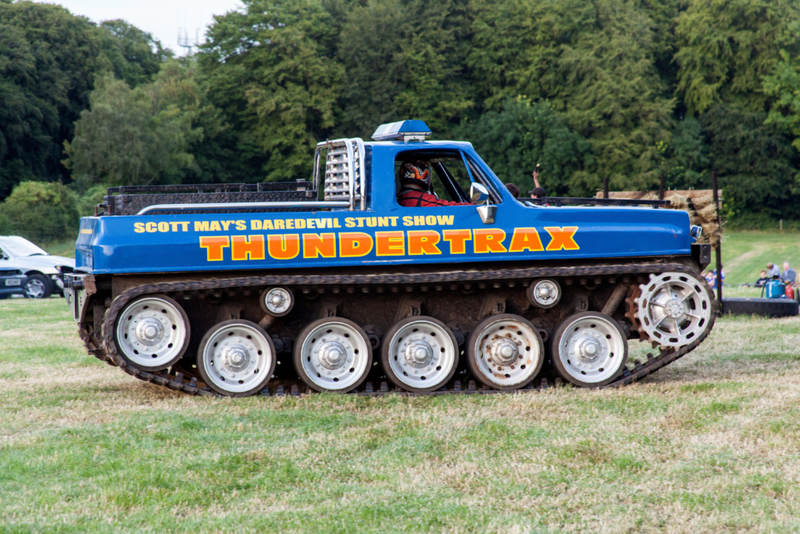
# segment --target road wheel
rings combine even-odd
[[[256,324],[243,319],[234,319],[219,323],[210,329],[202,339],[198,352],[198,368],[205,383],[214,390],[222,395],[233,397],[244,397],[258,393],[266,386],[275,369],[276,361],[274,345],[268,334]]]
[[[28,276],[24,293],[26,298],[35,299],[41,299],[49,297],[51,293],[50,281],[44,275],[38,274],[32,274]]]
[[[597,387],[605,385],[614,380],[622,371],[627,358],[628,348],[627,341],[619,326],[610,316],[597,312],[581,312],[568,317],[557,330],[553,338],[552,360],[559,375],[566,380],[579,387]]]
[[[145,371],[156,371],[166,369],[180,359],[188,346],[190,335],[190,328],[188,318],[182,307],[172,299],[164,295],[151,295],[131,301],[120,314],[115,329],[115,341],[119,354],[129,363],[135,367]]]
[[[359,386],[365,379],[372,366],[372,350],[367,334],[354,322],[341,318],[324,318],[309,324],[298,336],[294,351],[294,364],[300,378],[313,389],[317,391],[348,392]]]
[[[425,393],[434,391],[445,385],[455,372],[458,361],[458,351],[456,339],[450,329],[442,322],[431,317],[417,316],[401,320],[386,332],[382,345],[382,364],[387,376],[394,384],[407,391],[417,393]]]
[[[498,314],[486,318],[474,328],[468,341],[466,350],[468,367],[475,378],[487,386],[500,390],[513,390],[523,387],[532,381],[542,367],[544,351],[544,345],[540,335],[530,322],[520,316],[511,314]]]

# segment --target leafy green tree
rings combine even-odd
[[[781,61],[777,63],[773,74],[764,77],[764,92],[773,102],[766,123],[778,125],[794,136],[793,146],[800,152],[800,57],[797,62],[793,62],[786,51],[781,51]]]
[[[220,109],[236,134],[233,149],[238,154],[237,171],[243,181],[288,180],[307,177],[311,170],[313,149],[318,140],[325,139],[335,125],[336,102],[341,90],[342,67],[335,58],[336,35],[334,22],[319,0],[243,0],[243,9],[218,17],[207,33],[207,43],[201,46],[198,56],[210,102]]]
[[[463,0],[445,0],[433,3],[422,0],[399,2],[392,0],[369,0],[361,5],[355,3],[348,13],[341,31],[337,55],[345,69],[341,107],[341,123],[338,129],[344,135],[369,137],[379,124],[409,118],[424,119],[436,135],[446,135],[474,105],[471,85],[464,67],[469,47],[469,32],[467,2]]]
[[[75,122],[88,105],[95,78],[101,72],[114,72],[120,77],[127,76],[138,83],[153,72],[152,62],[162,60],[160,46],[156,41],[149,53],[133,44],[148,40],[150,36],[120,22],[110,23],[108,28],[99,28],[84,17],[74,16],[60,6],[26,1],[11,2],[3,1],[0,5],[0,199],[5,198],[19,181],[34,180],[69,182],[69,171],[61,164],[63,142],[72,138]]]
[[[0,206],[0,233],[24,236],[36,242],[43,242],[73,238],[77,235],[80,217],[78,207],[79,202],[76,194],[59,182],[49,183],[27,181],[19,183]]]
[[[718,105],[710,107],[700,120],[708,141],[713,160],[713,168],[718,173],[720,185],[724,190],[728,216],[739,224],[757,223],[769,218],[795,218],[800,211],[800,179],[797,154],[791,145],[791,139],[776,125],[765,124],[766,114],[744,111],[736,108]]]
[[[108,57],[116,77],[125,80],[131,88],[152,81],[158,73],[162,64],[173,56],[173,52],[163,47],[160,41],[153,38],[152,34],[145,32],[123,20],[118,19],[102,22],[99,26],[102,32],[108,32],[102,39],[102,46]]]
[[[530,173],[538,163],[543,167],[541,178],[549,196],[593,196],[602,181],[593,173],[594,161],[588,141],[569,129],[563,116],[557,112],[546,102],[531,103],[523,98],[508,100],[500,111],[490,111],[484,114],[475,122],[465,122],[457,132],[459,136],[472,141],[477,151],[504,183],[513,182],[524,192],[534,188]]]
[[[764,111],[766,102],[762,89],[763,77],[771,73],[780,59],[779,52],[782,48],[795,56],[800,50],[800,8],[795,0],[690,0],[687,8],[677,19],[676,29],[677,47],[674,60],[678,66],[678,90],[684,101],[689,113],[703,112],[716,103],[732,104],[753,112]]]
[[[666,18],[661,12],[655,21],[639,2],[610,0],[545,0],[533,4],[524,0],[474,0],[473,47],[468,62],[488,106],[495,107],[509,97],[522,94],[534,100],[547,99],[556,110],[564,113],[571,128],[590,142],[600,176],[610,176],[612,188],[648,188],[658,183],[657,168],[660,157],[656,147],[659,142],[669,142],[674,102],[669,94],[669,84],[657,69],[667,52],[668,41],[662,35]]]
[[[98,183],[110,186],[159,184],[179,182],[185,171],[194,161],[188,150],[189,145],[202,133],[192,128],[190,117],[176,104],[157,102],[159,93],[149,86],[141,86],[132,90],[125,82],[108,75],[99,79],[91,100],[91,109],[83,112],[77,124],[73,140],[65,145],[68,158],[64,163],[72,170],[78,190],[85,190]]]
[[[664,175],[666,186],[670,189],[711,189],[711,155],[700,121],[693,117],[688,117],[682,120],[678,121],[673,133],[671,142],[658,144],[657,148],[664,158],[658,171]]]

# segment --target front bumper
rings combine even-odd
[[[90,275],[73,273],[66,273],[64,276],[64,296],[75,320],[79,322],[84,319],[89,298],[89,294],[86,287],[87,278],[93,280]]]

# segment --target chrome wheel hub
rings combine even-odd
[[[288,289],[280,287],[276,287],[268,290],[263,296],[263,304],[267,312],[275,316],[282,316],[287,314],[293,306],[293,296]]]
[[[249,366],[250,360],[250,355],[246,346],[242,344],[235,343],[223,349],[219,357],[220,363],[223,367],[235,373],[245,370]]]
[[[513,364],[517,361],[519,353],[517,344],[509,339],[507,338],[501,338],[489,344],[490,345],[489,352],[494,362],[502,366],[509,366]]]
[[[433,361],[435,356],[433,349],[427,341],[423,340],[415,340],[407,345],[404,352],[405,358],[409,365],[419,369],[429,367]]]
[[[347,348],[341,343],[337,341],[325,342],[319,351],[319,357],[321,365],[324,367],[331,370],[340,368],[348,361]]]
[[[143,344],[149,346],[158,345],[160,341],[164,338],[165,332],[164,325],[158,320],[152,317],[145,318],[135,326],[135,335],[138,341]]]

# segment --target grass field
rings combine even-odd
[[[599,532],[797,532],[800,525],[800,321],[793,319],[723,318],[701,348],[642,383],[617,390],[591,391],[563,388],[523,394],[413,398],[394,396],[373,399],[331,395],[233,400],[191,397],[141,382],[84,354],[63,299],[40,301],[13,299],[0,302],[0,401],[4,407],[0,430],[0,532]]]

